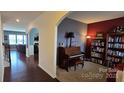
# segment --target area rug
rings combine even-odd
[[[78,65],[76,70],[75,72],[74,67],[70,67],[69,70],[69,71],[68,73],[65,69],[57,68],[57,79],[62,82],[105,82],[106,80],[106,69],[107,69],[106,67],[99,64],[87,61],[84,62],[84,66],[83,69],[81,65]]]

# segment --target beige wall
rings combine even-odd
[[[2,46],[3,38],[3,33],[1,19],[1,14],[0,17],[0,81],[3,81],[4,68],[3,57],[3,44]]]
[[[55,12],[51,11],[53,12],[45,12],[40,15],[42,16],[40,16],[31,23],[28,28],[28,32],[29,31],[31,30],[29,29],[36,28],[39,30],[39,66],[51,76],[54,78],[56,77],[56,52],[57,36],[57,25],[68,12]]]

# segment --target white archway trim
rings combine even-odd
[[[54,70],[56,74],[57,72],[57,40],[58,28],[59,24],[72,12],[67,12],[66,14],[61,17],[58,21],[55,26],[55,37],[54,41],[55,39],[55,43],[54,56],[55,54],[54,59],[54,64],[55,62],[54,66],[55,64],[55,69]],[[55,75],[55,77],[56,77],[56,76]]]
[[[27,36],[28,40],[27,38],[28,42],[26,45],[26,56],[29,57],[32,55],[34,55],[34,46],[32,45],[30,45],[30,34],[33,29],[36,29],[38,32],[39,34],[39,30],[35,27],[33,26],[29,26],[31,27],[27,30],[27,34],[25,34],[29,36]],[[27,48],[27,46],[28,46],[28,47]]]
[[[57,41],[56,37],[57,29],[56,30],[57,25],[56,25],[62,17],[66,15],[69,12],[63,12],[65,11],[57,12],[53,11],[51,12],[45,12],[43,13],[30,24],[32,25],[28,27],[32,27],[31,26],[38,28],[36,29],[39,29],[39,67],[40,67],[51,76],[51,77],[56,78],[56,42],[57,44],[56,39]]]
[[[3,30],[1,19],[1,13],[0,15],[0,82],[4,81],[3,80],[4,74],[4,65],[5,67],[4,60],[4,49],[3,44],[2,44],[4,40],[2,39],[4,39],[4,35]]]

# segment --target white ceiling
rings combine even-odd
[[[15,31],[23,31],[21,32],[25,31],[26,26],[33,20],[39,16],[39,14],[40,16],[42,12],[38,11],[34,12],[36,11],[17,11],[19,12],[15,11],[8,11],[4,12],[0,12],[0,13],[2,16],[3,28],[4,30]],[[16,19],[19,19],[20,21],[18,24],[16,21]]]
[[[72,12],[68,15],[68,19],[69,18],[82,22],[87,24],[97,22],[108,20],[117,18],[122,17],[124,17],[124,11],[74,11]]]
[[[5,30],[14,31],[25,31],[26,26],[33,20],[43,13],[44,12],[38,11],[7,11],[5,12],[0,12],[0,14],[2,14],[3,29]],[[75,11],[71,12],[68,16],[70,18],[84,23],[88,23],[86,24],[102,21],[112,19],[122,17],[124,17],[124,11]],[[20,21],[18,24],[16,21],[17,18],[21,20]]]

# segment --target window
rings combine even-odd
[[[15,45],[16,43],[16,35],[9,35],[9,44],[11,45]]]
[[[17,35],[17,44],[23,44],[23,35]]]
[[[24,44],[26,44],[26,35],[24,35]]]
[[[9,44],[12,45],[25,44],[26,44],[26,35],[16,35],[13,34],[9,35]]]

